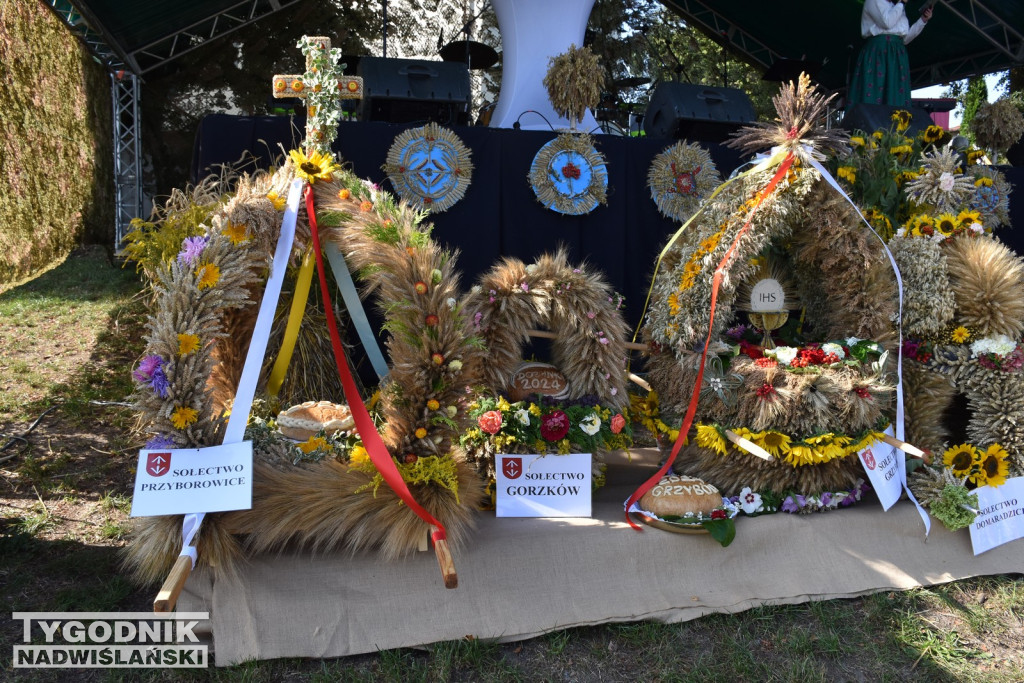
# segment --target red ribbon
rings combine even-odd
[[[765,198],[773,192],[794,162],[794,156],[790,151],[785,157],[774,175],[764,189],[757,195],[756,200],[746,221],[716,268],[713,276],[708,333],[702,352],[698,372],[688,408],[671,453],[659,470],[635,491],[625,504],[627,522],[636,530],[642,529],[630,516],[629,509],[660,481],[670,468],[683,444],[693,422],[703,381],[704,367],[708,350],[710,345],[719,287],[724,274],[724,269],[741,239],[748,231],[756,211]]]
[[[414,499],[384,443],[362,400],[348,366],[334,315],[324,267],[315,214],[312,187],[307,184],[304,195],[312,237],[320,284],[325,306],[326,316],[333,352],[346,399],[354,419],[356,428],[371,461],[383,477],[384,481],[414,513],[433,528],[431,536],[434,541],[446,540],[446,531],[443,525]]]

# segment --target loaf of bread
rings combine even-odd
[[[285,411],[280,412],[277,417],[278,430],[286,437],[301,441],[307,440],[322,430],[327,434],[349,430],[354,427],[354,420],[348,407],[343,404],[337,404],[326,401],[315,402],[309,401],[289,408]]]
[[[717,488],[699,479],[676,475],[670,475],[663,478],[640,499],[640,507],[660,517],[670,515],[683,517],[688,516],[710,516],[711,511],[722,506],[724,500]]]

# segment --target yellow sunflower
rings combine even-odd
[[[889,153],[895,156],[901,154],[908,154],[912,153],[913,149],[911,145],[898,145],[890,147]]]
[[[1008,475],[1008,453],[998,444],[991,444],[981,456],[980,466],[977,472],[971,477],[971,481],[979,486],[986,485],[996,487],[1004,484]]]
[[[959,223],[956,216],[950,213],[942,213],[935,222],[935,227],[943,236],[951,236],[959,227]]]
[[[940,126],[934,125],[929,125],[921,134],[922,140],[926,143],[933,143],[938,141],[943,137],[944,131]]]
[[[901,132],[906,131],[910,124],[912,116],[909,111],[903,110],[897,110],[891,113],[891,119],[896,125],[896,131]]]
[[[943,464],[951,471],[954,476],[963,477],[970,475],[981,455],[978,449],[969,444],[961,444],[953,447],[946,450],[943,455]]]
[[[340,168],[334,161],[332,156],[328,154],[323,154],[317,151],[308,157],[300,150],[293,150],[288,153],[295,166],[298,177],[312,184],[317,180],[329,181],[333,179],[334,172]]]
[[[971,149],[967,152],[966,156],[968,165],[974,164],[976,163],[985,156],[985,151],[978,149]],[[987,179],[989,186],[991,183],[991,179]]]
[[[774,431],[766,431],[761,433],[753,435],[752,441],[763,448],[777,458],[782,457],[788,450],[790,442],[790,437],[786,434]]]
[[[179,334],[177,336],[179,344],[178,353],[179,356],[184,356],[195,351],[199,348],[199,339],[198,335],[187,333]]]
[[[837,168],[837,174],[841,179],[845,179],[853,185],[856,181],[856,168],[852,166],[845,166]]]
[[[961,210],[957,216],[957,220],[961,227],[967,227],[976,223],[980,223],[980,212],[976,211]]]
[[[951,340],[955,343],[963,343],[970,339],[971,333],[965,326],[959,326],[953,330],[950,336]]]
[[[721,455],[725,455],[727,446],[725,441],[714,426],[710,425],[698,425],[695,443],[699,446],[713,451]]]
[[[171,415],[171,422],[176,429],[183,429],[197,421],[198,417],[198,413],[194,408],[182,406],[178,406]]]
[[[819,462],[819,456],[812,447],[802,443],[790,445],[785,459],[793,465],[797,466],[813,464]]]
[[[856,147],[865,147],[865,139],[860,136],[852,136],[850,139],[851,146]]]

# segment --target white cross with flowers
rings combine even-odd
[[[329,38],[321,36],[302,36],[297,45],[306,57],[306,72],[302,75],[274,75],[272,81],[273,94],[275,98],[299,97],[305,99],[307,106],[306,136],[303,145],[307,153],[319,152],[325,155],[329,154],[331,145],[335,137],[341,113],[340,99],[360,99],[363,95],[363,83],[361,78],[344,76],[338,66],[341,55],[340,49],[331,47]]]

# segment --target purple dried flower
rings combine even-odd
[[[833,494],[830,492],[825,492],[820,495],[821,505],[824,507],[830,506],[832,502]]]
[[[908,339],[903,342],[902,350],[905,357],[911,358],[915,358],[917,355],[921,345],[918,341]]]
[[[133,377],[140,382],[148,382],[156,370],[161,368],[164,359],[157,355],[148,355],[141,360],[137,368],[133,373]]]
[[[149,384],[160,398],[166,398],[168,391],[169,383],[165,374],[162,368],[157,368],[153,373]]]
[[[176,447],[175,443],[171,438],[161,434],[160,433],[146,442],[145,449],[153,450],[154,449],[166,449],[164,448],[172,449]]]
[[[800,507],[795,501],[793,496],[787,496],[783,502],[780,508],[783,512],[794,513],[799,512]]]
[[[182,244],[182,249],[178,256],[178,262],[183,265],[190,266],[194,265],[196,261],[207,245],[208,239],[199,235],[195,237],[189,237],[184,240]]]

